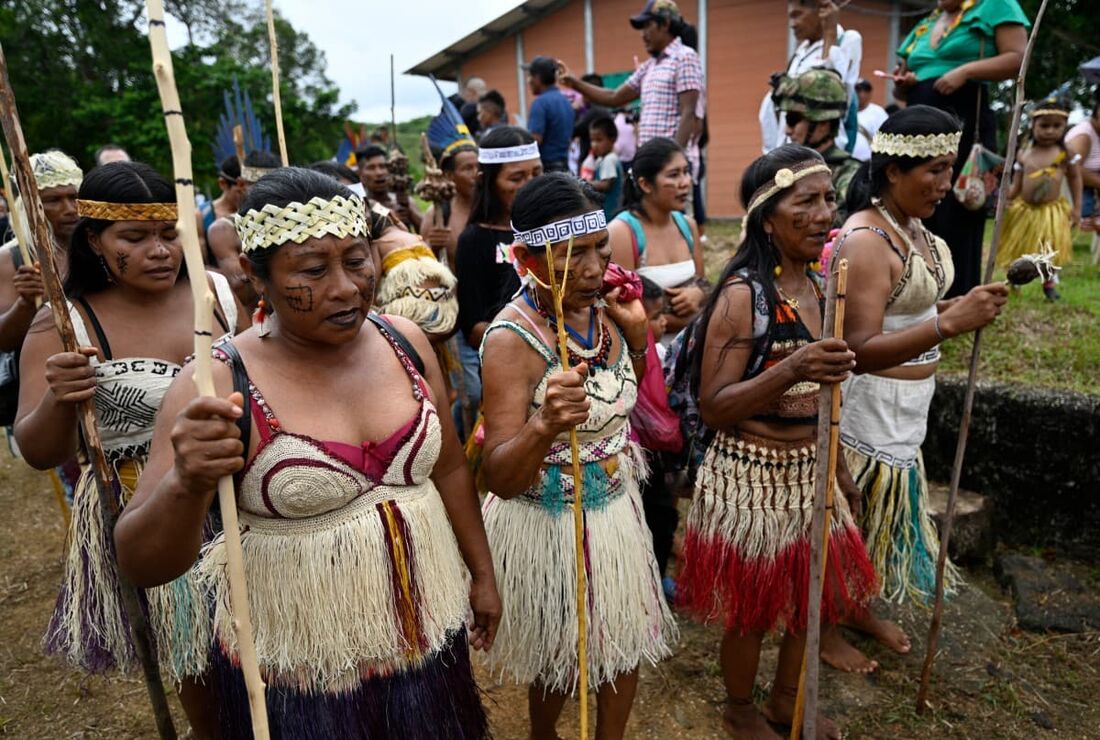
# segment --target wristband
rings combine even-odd
[[[640,361],[646,358],[648,347],[647,345],[637,350],[631,348],[627,344],[627,353],[629,358],[633,361]]]
[[[938,313],[934,321],[934,328],[937,335],[940,341],[944,341],[946,338],[941,329],[940,321],[940,317]]]

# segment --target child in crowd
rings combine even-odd
[[[663,364],[667,348],[659,344],[666,331],[667,321],[665,310],[667,306],[665,292],[659,285],[649,278],[643,276],[639,276],[642,282],[643,290],[642,302],[649,321],[649,328],[657,342],[657,353]]]
[[[604,196],[604,210],[608,221],[620,210],[623,177],[623,169],[620,159],[614,151],[619,132],[611,117],[603,116],[592,121],[589,128],[591,144],[591,150],[581,167],[581,178],[589,181],[593,188]]]
[[[1008,194],[1010,201],[1005,216],[1003,240],[997,256],[998,266],[1005,268],[1021,255],[1038,252],[1048,243],[1056,252],[1055,263],[1063,266],[1072,258],[1072,226],[1080,224],[1082,200],[1082,179],[1079,167],[1080,156],[1069,155],[1064,144],[1069,108],[1057,99],[1047,99],[1036,104],[1031,112],[1030,142],[1024,145],[1018,154],[1012,184]],[[1055,287],[1057,275],[1042,285],[1048,301],[1057,301],[1060,297]],[[1073,204],[1062,194],[1063,177],[1068,183]]]

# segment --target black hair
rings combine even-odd
[[[594,73],[589,73],[581,76],[581,81],[601,87],[604,86],[603,78],[600,74]]]
[[[478,150],[476,145],[472,143],[463,143],[453,148],[445,154],[433,152],[437,159],[441,170],[446,173],[453,173],[455,170],[457,155],[463,152],[472,152],[476,153]]]
[[[601,131],[609,140],[613,142],[617,141],[618,135],[618,129],[613,119],[608,116],[598,116],[589,123],[589,129],[593,129]]]
[[[503,168],[504,164],[480,164],[481,178],[476,190],[471,211],[470,222],[494,224],[506,216],[495,186],[497,176]],[[488,132],[481,140],[480,145],[481,149],[505,148],[531,144],[534,140],[530,133],[524,129],[514,126],[499,126]]]
[[[241,171],[240,163],[237,156],[234,154],[226,157],[222,160],[219,166],[218,175],[219,179],[226,179],[234,182],[240,177]]]
[[[569,173],[556,172],[540,175],[527,183],[517,192],[510,220],[517,231],[525,231],[538,228],[562,219],[580,215],[601,207],[601,199],[591,185]],[[535,253],[544,253],[545,245],[529,245],[528,249]]]
[[[502,115],[506,112],[506,104],[503,95],[496,89],[489,90],[479,97],[478,102],[481,103],[485,103],[496,106]]]
[[[279,156],[271,152],[264,150],[256,149],[245,155],[244,166],[271,169],[278,168],[284,165]]]
[[[94,161],[96,166],[100,166],[100,159],[103,153],[110,151],[121,151],[125,153],[125,149],[121,146],[115,143],[107,143],[97,149],[94,155]]]
[[[855,90],[860,91],[873,92],[873,85],[869,80],[865,79],[860,79],[854,86]]]
[[[342,180],[348,181],[354,184],[359,182],[358,176],[348,167],[341,163],[330,160],[322,160],[309,165],[308,169],[323,173],[344,184]]]
[[[130,161],[110,163],[93,168],[83,179],[78,192],[78,199],[113,203],[176,203],[176,195],[173,183],[146,163]],[[101,258],[94,253],[90,245],[89,233],[99,235],[115,221],[82,217],[75,227],[69,246],[69,269],[63,286],[65,295],[72,299],[102,291],[111,284]],[[187,272],[181,269],[181,277]]]
[[[746,270],[751,279],[763,285],[768,315],[772,315],[777,296],[774,284],[774,271],[778,263],[776,249],[765,229],[764,224],[782,200],[782,195],[776,195],[758,206],[741,224],[743,236],[740,246],[727,263],[716,285],[724,287],[737,272]],[[792,167],[811,160],[824,163],[824,158],[815,150],[796,144],[785,144],[754,160],[743,173],[740,185],[740,200],[746,211],[754,194],[763,186],[773,180],[780,169]],[[720,287],[712,292],[700,314],[694,335],[696,343],[693,361],[695,383],[700,377],[708,326],[722,291]],[[747,341],[752,341],[751,337],[739,337],[722,349],[727,350]]]
[[[379,156],[386,157],[388,152],[382,147],[375,143],[371,143],[355,152],[357,162],[362,162]]]
[[[630,170],[630,176],[625,180],[622,197],[623,209],[634,211],[641,209],[643,194],[639,180],[644,179],[652,183],[660,172],[677,153],[686,155],[683,148],[673,139],[664,137],[655,137],[637,149]]]
[[[316,196],[329,201],[336,196],[353,197],[352,191],[330,176],[314,170],[300,167],[284,167],[266,175],[250,187],[242,202],[238,213],[243,216],[251,210],[260,211],[266,204],[281,208],[293,202],[305,203]],[[247,256],[257,277],[267,280],[270,276],[270,260],[281,247],[247,251]]]
[[[642,297],[643,301],[654,301],[659,300],[663,301],[665,297],[665,292],[663,288],[652,279],[645,276],[639,276],[642,284]]]
[[[550,86],[555,84],[557,77],[557,71],[556,66],[539,64],[533,64],[528,67],[528,74],[541,82],[543,85]]]
[[[1071,108],[1069,104],[1060,99],[1054,98],[1048,98],[1037,102],[1033,105],[1032,110],[1047,109],[1061,111],[1065,113],[1063,120],[1066,125],[1063,128],[1062,135],[1057,145],[1063,152],[1067,151],[1065,145],[1065,138],[1069,131],[1068,118]],[[1032,112],[1029,116],[1029,122],[1026,133],[1028,139],[1034,142],[1034,127],[1036,120],[1043,116],[1036,116]]]
[[[852,214],[870,207],[872,197],[881,195],[887,188],[888,182],[886,172],[889,165],[894,164],[904,173],[930,160],[934,157],[914,157],[873,152],[871,159],[862,164],[850,183],[845,205],[846,212]],[[917,135],[926,134],[951,134],[961,130],[961,123],[957,117],[943,110],[926,105],[915,105],[907,107],[888,117],[878,130],[885,134]]]

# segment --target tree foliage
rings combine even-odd
[[[171,172],[170,150],[151,64],[144,5],[140,0],[0,0],[0,33],[27,140],[32,151],[58,147],[76,157],[85,168],[92,166],[95,149],[111,141],[125,147],[133,157],[149,162],[163,172]],[[173,51],[174,68],[193,151],[197,183],[209,192],[217,172],[211,148],[223,104],[223,91],[229,89],[235,76],[252,97],[257,114],[274,141],[274,123],[267,28],[263,10],[257,0],[168,0],[167,11],[187,27],[188,43]],[[325,56],[308,37],[277,16],[282,107],[291,162],[304,163],[331,157],[343,133],[343,123],[354,107],[339,105],[339,91],[325,75]]]

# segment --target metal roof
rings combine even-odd
[[[528,0],[498,17],[466,36],[407,70],[405,74],[426,76],[431,73],[441,80],[457,81],[457,72],[463,61],[478,54],[489,47],[523,29],[534,24],[551,13],[568,4],[571,0]]]

